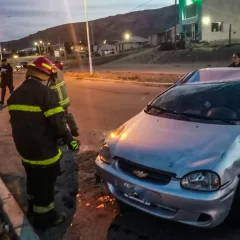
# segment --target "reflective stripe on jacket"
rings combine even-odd
[[[71,141],[72,137],[66,125],[64,109],[59,105],[56,93],[48,87],[42,84],[37,80],[29,79],[24,81],[22,85],[11,95],[8,101],[8,107],[10,115],[10,121],[12,128],[12,135],[18,152],[21,157],[24,164],[35,166],[49,166],[57,163],[60,159],[62,154],[58,147],[57,140],[61,138],[66,143]]]
[[[59,100],[59,104],[65,109],[70,106],[70,99],[68,94],[66,85],[64,81],[64,76],[61,70],[57,69],[57,78],[55,79],[55,83],[51,82],[50,88],[56,91]]]

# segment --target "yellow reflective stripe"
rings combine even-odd
[[[42,63],[42,66],[46,67],[47,69],[52,70],[52,67],[49,65],[45,63]]]
[[[29,160],[22,157],[21,157],[23,162],[26,163],[37,166],[45,166],[53,164],[58,161],[61,157],[62,153],[60,149],[58,150],[58,154],[54,157],[48,159],[42,160]]]
[[[32,63],[30,64],[28,65],[30,66],[36,66],[36,65]]]
[[[66,83],[63,81],[58,84],[50,87],[52,88],[50,89],[56,89],[64,85]]]
[[[54,202],[51,203],[47,206],[39,206],[33,205],[33,211],[34,213],[43,214],[48,212],[54,209]]]
[[[61,102],[63,100],[63,96],[62,93],[61,88],[57,88],[59,99]]]
[[[71,99],[67,98],[64,100],[59,102],[60,105],[64,105],[70,102],[70,100]]]
[[[56,114],[63,112],[64,112],[64,109],[60,106],[58,106],[58,107],[50,109],[50,110],[44,112],[45,117],[49,117]]]
[[[16,104],[18,105],[9,105],[8,107],[9,111],[18,111],[33,112],[41,112],[41,108],[38,106],[21,105]]]

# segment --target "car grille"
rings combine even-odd
[[[114,157],[114,159],[118,161],[118,167],[124,172],[136,178],[141,179],[145,181],[156,182],[154,183],[164,184],[168,184],[171,180],[171,178],[175,178],[176,176],[176,174],[175,173],[167,172],[152,168],[141,165],[130,161],[120,157]]]

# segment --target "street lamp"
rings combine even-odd
[[[6,51],[6,48],[4,48],[3,51]]]
[[[34,45],[38,47],[39,53],[41,56],[41,50],[39,45],[38,42],[34,42]]]
[[[203,17],[202,20],[203,24],[208,25],[210,22],[210,18],[208,17]]]
[[[130,39],[130,34],[128,33],[127,32],[124,36],[126,40]]]
[[[87,0],[84,0],[85,17],[86,25],[87,37],[88,45],[89,61],[90,73],[92,76],[93,72],[92,62],[91,49],[90,39],[89,32],[88,18],[87,11]]]
[[[104,44],[108,43],[107,42],[107,40],[104,40]]]
[[[40,41],[40,45],[41,44],[44,42]]]

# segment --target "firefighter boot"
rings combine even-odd
[[[33,212],[33,196],[29,195],[28,195],[27,199],[28,203],[28,210],[29,214],[31,212]]]
[[[58,214],[57,213],[55,221],[51,224],[54,226],[59,225],[66,221],[67,217],[65,213],[63,212],[62,212]]]

